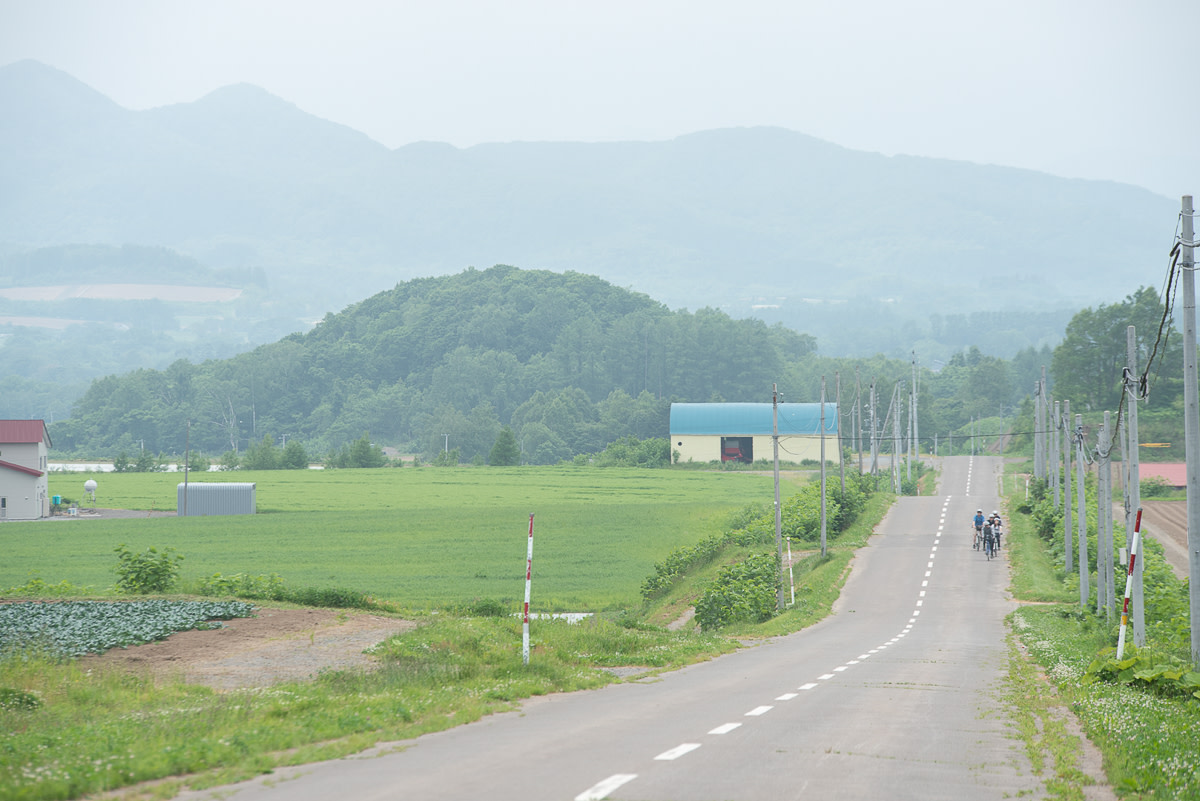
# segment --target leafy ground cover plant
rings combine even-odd
[[[89,653],[102,653],[114,647],[123,647],[162,639],[177,631],[220,627],[217,621],[250,616],[254,608],[246,602],[219,602],[147,600],[123,602],[71,601],[47,603],[37,602],[0,604],[0,653],[35,647],[63,656],[78,656]]]

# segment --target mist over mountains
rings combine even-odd
[[[853,151],[795,132],[770,127],[707,131],[663,142],[600,143],[501,143],[462,148],[422,142],[391,150],[344,126],[319,119],[253,85],[226,86],[194,102],[141,111],[126,110],[63,72],[30,60],[0,69],[0,255],[73,244],[166,247],[223,276],[245,274],[265,279],[273,319],[284,309],[295,329],[401,281],[497,264],[595,275],[676,308],[716,307],[735,317],[752,315],[813,335],[825,355],[907,354],[913,348],[936,359],[972,343],[997,356],[1056,341],[1070,316],[1082,306],[1113,302],[1161,277],[1177,213],[1176,202],[1126,184],[1065,179],[1019,169]],[[32,280],[9,274],[0,286]],[[257,323],[243,306],[239,321]]]

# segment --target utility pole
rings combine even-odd
[[[1064,427],[1063,444],[1064,470],[1064,535],[1065,573],[1071,573],[1073,564],[1073,554],[1072,549],[1073,541],[1071,497],[1071,453],[1072,439],[1069,428],[1070,414],[1069,400],[1063,400],[1063,423]]]
[[[1097,614],[1103,613],[1106,619],[1111,619],[1115,586],[1113,568],[1112,486],[1111,477],[1111,451],[1113,439],[1111,425],[1111,413],[1105,410],[1098,444],[1098,534],[1097,579],[1098,589]]]
[[[911,393],[907,404],[908,412],[907,441],[905,449],[906,457],[906,479],[911,481],[912,477],[913,445],[914,445],[913,426],[914,422],[913,418],[914,405],[915,401]]]
[[[835,371],[835,397],[836,419],[836,433],[837,451],[839,458],[840,478],[841,491],[844,498],[845,495],[845,481],[844,458],[843,443],[841,435],[842,424],[842,412],[840,402],[840,371]]]
[[[1059,463],[1059,453],[1060,449],[1059,438],[1059,431],[1061,427],[1060,404],[1056,399],[1053,404],[1053,422],[1049,427],[1052,437],[1052,480],[1054,508],[1058,509],[1060,505]]]
[[[1034,398],[1035,402],[1034,439],[1034,479],[1041,479],[1045,476],[1042,471],[1043,461],[1042,456],[1044,424],[1044,413],[1042,391],[1044,385],[1039,381],[1035,385]]]
[[[901,494],[901,483],[899,471],[900,425],[900,408],[899,403],[900,385],[898,381],[894,388],[890,412],[893,412],[892,461],[892,474],[894,491],[897,495]]]
[[[1040,395],[1042,402],[1042,425],[1039,429],[1041,444],[1040,452],[1041,456],[1041,479],[1048,480],[1048,445],[1049,441],[1047,424],[1049,419],[1051,407],[1049,402],[1048,393],[1047,368],[1042,364],[1041,371]]]
[[[877,476],[878,472],[878,445],[876,421],[877,417],[876,402],[876,384],[873,380],[870,386],[870,418],[871,426],[870,437],[871,459],[871,476]]]
[[[825,414],[826,388],[825,377],[823,374],[821,378],[820,417],[820,428],[821,432],[820,445],[820,459],[821,463],[820,484],[820,522],[821,558],[825,557],[827,553],[827,530],[826,497],[827,486],[826,475],[825,430]]]
[[[917,459],[920,463],[920,422],[917,417],[917,397],[920,392],[920,387],[917,383],[917,352],[915,349],[912,353],[912,440],[913,452],[917,454]]]
[[[1197,385],[1197,366],[1195,278],[1193,204],[1191,196],[1182,196],[1181,268],[1184,299],[1184,350],[1185,432],[1188,540],[1190,585],[1189,592],[1191,658],[1194,664],[1200,664],[1200,568],[1200,429],[1200,390]]]
[[[779,471],[778,399],[777,384],[773,384],[772,414],[773,424],[773,432],[772,436],[774,468],[774,505],[775,539],[780,568],[780,574],[777,589],[777,610],[781,612],[784,608],[784,587],[782,577],[783,566],[781,524],[781,513]]]
[[[856,376],[855,413],[857,424],[855,431],[856,441],[856,449],[858,453],[859,473],[863,472],[862,426],[861,399],[861,385],[858,366],[855,369]]]
[[[1089,568],[1086,515],[1085,484],[1084,461],[1085,457],[1083,437],[1082,414],[1076,414],[1075,421],[1076,462],[1078,526],[1079,570],[1079,588],[1081,608],[1086,608],[1090,591],[1089,580]]]
[[[1129,447],[1128,451],[1130,459],[1129,477],[1130,506],[1127,511],[1126,526],[1126,549],[1132,549],[1137,515],[1140,508],[1140,466],[1138,422],[1138,402],[1140,394],[1140,383],[1137,377],[1137,354],[1136,331],[1135,326],[1127,326],[1127,380],[1132,383],[1129,406],[1130,410],[1128,428]],[[1135,560],[1131,596],[1134,643],[1141,648],[1145,643],[1145,627],[1143,603],[1143,572],[1144,558]]]

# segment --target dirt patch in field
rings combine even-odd
[[[164,680],[175,678],[224,690],[267,686],[280,682],[312,679],[323,671],[371,667],[375,660],[363,651],[416,625],[410,621],[347,610],[258,608],[255,617],[228,620],[223,629],[179,632],[162,641],[110,651],[103,655],[83,657],[83,666],[112,666]]]

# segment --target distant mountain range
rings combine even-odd
[[[677,308],[713,306],[737,317],[753,315],[814,335],[823,354],[922,353],[937,358],[973,343],[998,356],[1056,341],[1069,317],[1082,306],[1118,301],[1142,285],[1159,286],[1177,215],[1177,202],[1131,185],[1061,178],[1012,168],[854,151],[789,130],[762,128],[706,131],[664,142],[487,144],[464,149],[424,142],[390,150],[357,131],[313,116],[253,85],[228,86],[194,102],[141,111],[126,110],[70,76],[38,62],[20,61],[0,70],[0,254],[79,243],[172,248],[212,272],[265,274],[275,318],[285,306],[297,327],[404,280],[502,264],[596,275]],[[988,325],[973,322],[972,314],[992,312]]]

